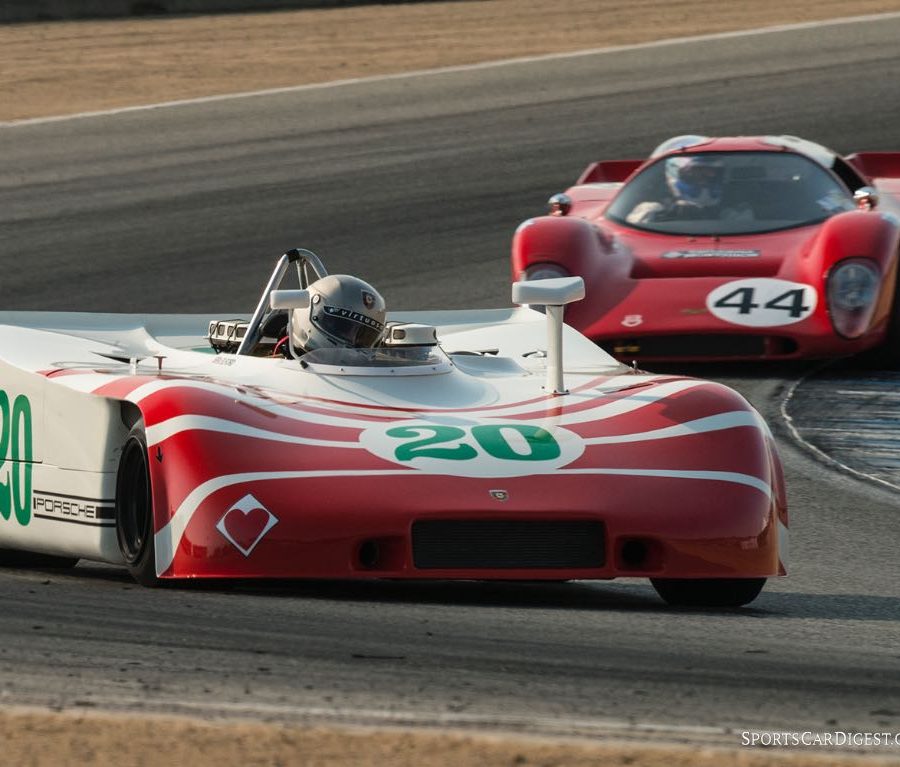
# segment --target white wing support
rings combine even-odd
[[[551,279],[515,282],[512,287],[512,300],[514,304],[544,305],[546,310],[547,324],[547,378],[546,389],[556,394],[565,394],[569,392],[564,387],[562,357],[562,341],[563,307],[567,304],[582,300],[585,296],[584,280],[580,277],[564,277]]]

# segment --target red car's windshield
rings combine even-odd
[[[793,152],[713,152],[672,155],[662,158],[642,171],[624,186],[608,207],[605,215],[615,222],[639,229],[663,233],[709,236],[758,233],[815,224],[839,212],[855,209],[852,194],[835,176],[813,161]]]

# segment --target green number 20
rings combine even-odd
[[[0,517],[7,521],[14,510],[16,520],[23,526],[28,525],[31,519],[32,474],[33,468],[32,418],[29,400],[23,394],[16,397],[11,408],[7,393],[0,389],[0,477],[8,458],[11,463],[4,479],[0,481]]]
[[[410,461],[416,458],[430,458],[446,460],[469,460],[477,458],[479,451],[468,441],[469,433],[476,444],[488,455],[501,460],[528,461],[548,461],[559,457],[561,453],[559,444],[550,432],[542,428],[527,424],[476,425],[467,430],[459,427],[435,425],[421,426],[403,426],[390,429],[385,433],[390,437],[412,440],[398,446],[395,450],[395,457],[401,461]]]

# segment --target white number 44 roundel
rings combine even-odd
[[[735,324],[754,327],[767,327],[793,324],[806,318],[814,311],[817,303],[817,293],[814,287],[805,284],[776,279],[755,278],[728,282],[718,287],[709,293],[706,300],[707,309],[721,320]]]

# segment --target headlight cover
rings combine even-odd
[[[541,262],[529,266],[525,271],[523,278],[525,280],[538,280],[558,278],[571,276],[567,270],[556,264],[548,262]]]
[[[880,271],[874,262],[864,258],[851,258],[840,262],[832,269],[828,279],[828,305],[833,326],[836,332],[843,337],[850,339],[859,337],[866,331],[870,323],[878,295],[881,278]]]

